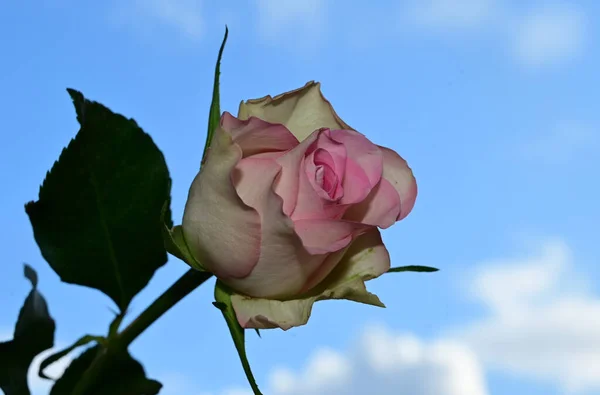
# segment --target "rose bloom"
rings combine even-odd
[[[315,301],[325,299],[345,299],[385,307],[377,296],[367,291],[364,282],[388,271],[390,267],[389,254],[382,242],[378,228],[387,228],[407,216],[414,206],[417,193],[416,181],[405,160],[392,150],[374,144],[339,118],[321,92],[319,83],[309,82],[302,88],[274,97],[269,96],[241,103],[237,118],[225,112],[215,133],[205,163],[191,185],[182,224],[185,239],[194,257],[233,290],[232,304],[240,325],[245,328],[288,328],[306,324]]]

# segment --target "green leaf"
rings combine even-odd
[[[84,394],[86,395],[153,395],[158,394],[163,385],[157,381],[153,380],[147,378],[144,368],[139,362],[132,358],[128,352],[124,351],[117,354],[112,354],[110,358],[110,363],[105,364],[106,368],[101,373],[92,389]],[[85,371],[89,368],[99,352],[105,352],[101,347],[97,345],[90,348],[85,351],[69,365],[60,379],[58,379],[52,388],[50,395],[71,395]]]
[[[32,288],[20,310],[14,333],[13,340],[0,343],[0,387],[6,395],[30,395],[27,380],[27,374],[31,363],[36,356],[54,345],[55,322],[50,315],[46,300],[37,289],[38,278],[36,271],[26,264],[24,270],[24,275],[32,283]]]
[[[20,357],[19,347],[14,340],[4,342],[0,342],[0,388],[5,395],[30,395],[27,379],[27,373],[30,365],[33,358],[29,360]]]
[[[44,373],[44,370],[50,365],[59,360],[71,352],[76,348],[87,344],[93,341],[103,344],[105,343],[105,338],[101,337],[101,336],[85,335],[78,340],[73,344],[67,348],[60,351],[49,356],[42,361],[39,367],[38,373],[39,377],[46,379],[55,380]]]
[[[151,138],[132,120],[113,112],[99,103],[87,100],[80,92],[69,89],[81,127],[76,136],[63,151],[46,177],[40,189],[38,201],[28,203],[25,207],[33,228],[35,239],[45,259],[64,282],[95,288],[109,296],[124,312],[132,298],[145,287],[157,269],[166,263],[167,256],[162,239],[161,210],[165,201],[169,201],[170,181],[168,169],[163,155]],[[167,206],[164,222],[170,223],[171,213]]]
[[[220,100],[219,89],[220,67],[222,56],[228,35],[228,29],[226,25],[224,39],[223,40],[219,50],[218,57],[215,69],[213,92],[213,94],[209,114],[209,118],[207,135],[202,158],[202,164],[204,162],[212,140],[215,130],[219,126],[220,120]]]
[[[411,266],[406,266],[390,268],[387,273],[400,272],[434,272],[439,271],[439,269],[431,267],[423,266],[419,266],[413,265]]]
[[[215,296],[216,302],[214,304],[223,314],[242,364],[245,373],[249,383],[255,395],[262,395],[258,387],[250,367],[245,350],[245,330],[240,326],[231,302],[231,292],[224,284],[219,281],[217,281],[215,288]]]

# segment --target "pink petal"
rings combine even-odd
[[[350,244],[355,237],[369,229],[369,226],[359,223],[341,220],[323,219],[309,219],[307,220],[300,220],[294,221],[296,232],[301,239],[304,247],[310,254],[320,254],[334,252],[338,251]]]
[[[275,183],[275,191],[283,200],[283,210],[289,217],[296,207],[299,190],[299,178],[305,155],[307,150],[316,139],[318,137],[317,133],[314,133],[298,145],[277,159],[277,163],[281,166],[281,171]]]
[[[182,227],[186,241],[195,257],[209,270],[221,278],[237,278],[247,276],[255,266],[260,252],[260,237],[261,229],[259,213],[253,208],[246,205],[239,197],[233,185],[231,178],[232,171],[242,156],[241,148],[232,142],[231,136],[220,128],[216,130],[207,160],[191,185],[184,213]]]
[[[242,121],[234,117],[229,112],[224,112],[221,118],[220,126],[231,134],[234,143],[238,144],[242,150],[244,158],[253,155],[261,153],[277,151],[286,151],[291,149],[299,144],[298,140],[294,136],[286,127],[280,124],[269,123],[255,117],[251,117],[247,120]]]
[[[336,169],[333,157],[330,153],[320,148],[318,148],[309,155],[305,160],[305,172],[308,179],[314,190],[321,198],[331,202],[338,200],[343,194],[342,182],[344,173],[336,174]]]
[[[416,180],[411,170],[406,161],[402,158],[394,151],[385,147],[379,147],[383,154],[383,178],[389,181],[396,190],[400,199],[400,211],[397,220],[403,219],[410,213],[414,206],[417,195],[417,187]]]
[[[315,189],[308,178],[306,168],[308,160],[304,159],[300,165],[300,171],[298,175],[298,184],[296,205],[290,216],[294,221],[309,219],[340,219],[347,207],[338,204],[327,199],[322,198]]]
[[[357,182],[361,183],[362,188],[355,188],[353,196],[346,192],[341,202],[343,204],[350,204],[359,202],[369,194],[371,189],[377,185],[382,176],[383,164],[383,159],[382,154],[378,147],[361,134],[352,130],[331,130],[330,133],[332,139],[344,145],[347,152],[347,158],[346,177],[343,186],[345,191],[350,189]]]
[[[389,227],[395,223],[398,219],[401,207],[400,197],[394,187],[383,177],[380,182],[371,192],[366,199],[359,203],[350,207],[344,215],[344,219],[370,225],[377,226],[384,229]]]
[[[370,141],[364,135],[352,130],[331,130],[330,133],[332,139],[344,145],[347,152],[347,157],[351,158],[364,169],[371,184],[376,185],[381,177],[382,165],[382,155],[378,147]]]
[[[336,174],[341,175],[345,174],[345,170],[347,157],[347,152],[346,148],[343,144],[336,141],[331,138],[329,129],[321,129],[316,132],[317,136],[316,142],[311,146],[311,150],[315,151],[320,149],[326,151],[331,157],[334,164],[330,166],[335,170]]]
[[[346,164],[346,171],[343,183],[344,195],[340,201],[340,204],[349,205],[360,202],[366,198],[374,186],[369,179],[368,176],[363,168],[351,158],[348,158]]]
[[[295,231],[293,222],[283,213],[283,201],[273,190],[273,184],[281,169],[277,162],[269,159],[256,159],[252,157],[241,160],[234,174],[235,185],[238,193],[245,203],[256,209],[259,214],[262,226],[260,230],[260,253],[259,258],[251,273],[242,279],[223,279],[224,282],[237,291],[254,297],[277,298],[285,298],[298,293],[312,273],[317,270],[327,256],[321,255],[312,255],[307,252]],[[247,229],[241,228],[237,232],[244,233]],[[230,250],[234,250],[236,245],[231,243]]]

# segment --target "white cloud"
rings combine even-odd
[[[415,395],[488,394],[480,362],[489,369],[556,386],[566,393],[587,393],[600,390],[600,297],[592,293],[588,282],[574,271],[574,254],[563,239],[549,239],[540,243],[533,252],[523,257],[491,260],[476,266],[481,268],[470,280],[471,295],[487,308],[486,316],[458,328],[450,329],[436,341],[426,342],[410,334],[399,335],[382,328],[369,329],[365,334],[359,350],[344,354],[325,349],[316,352],[299,374],[280,368],[274,370],[271,377],[271,393],[279,395],[354,394],[370,393],[385,394],[409,393]]]
[[[202,12],[201,0],[128,0],[120,3],[116,12],[116,18],[120,23],[131,25],[141,31],[148,33],[155,30],[157,24],[162,25],[175,30],[188,38],[196,40],[202,37],[204,30],[204,20]]]
[[[581,54],[585,46],[586,36],[586,20],[584,12],[572,3],[553,1],[522,12],[524,4],[517,8],[514,3],[511,7],[508,2],[496,0],[415,0],[402,8],[403,24],[407,24],[440,33],[451,31],[477,31],[478,34],[470,37],[479,37],[489,35],[500,37],[499,42],[511,49],[513,57],[524,67],[536,69],[570,60]]]
[[[15,330],[2,328],[1,330],[0,328],[0,342],[4,342],[8,341],[13,338],[13,333],[14,331]]]
[[[408,334],[395,334],[382,327],[373,327],[366,331],[358,343],[358,347],[343,354],[327,348],[317,350],[308,361],[302,372],[297,373],[284,368],[277,368],[271,373],[269,394],[280,395],[360,395],[370,393],[381,395],[409,394],[414,395],[488,395],[481,368],[475,355],[462,345],[451,341],[426,342]]]
[[[506,259],[487,263],[473,282],[474,295],[490,310],[488,316],[459,330],[456,338],[469,345],[488,367],[557,385],[567,392],[591,391],[600,390],[600,297],[591,293],[586,281],[573,272],[574,266],[572,252],[564,241],[557,239],[544,242],[535,255],[521,259]]]
[[[259,30],[265,38],[272,39],[276,39],[284,32],[289,33],[290,27],[296,38],[295,43],[307,41],[298,39],[306,37],[312,38],[321,33],[325,20],[325,5],[323,0],[257,0],[259,19]]]
[[[494,15],[497,10],[495,0],[421,0],[415,2],[405,10],[410,18],[416,23],[425,27],[437,29],[459,29],[480,27],[490,20]]]
[[[562,4],[549,6],[535,10],[525,17],[520,23],[514,35],[514,50],[517,56],[525,66],[536,67],[556,63],[574,58],[582,52],[585,39],[585,26],[586,22],[584,13],[573,5]]]
[[[176,372],[166,372],[156,376],[155,379],[162,383],[163,386],[160,392],[160,395],[179,395],[183,394],[188,395],[215,395],[209,392],[201,390],[197,382],[191,379],[187,376]],[[250,389],[244,388],[235,388],[229,388],[218,393],[218,395],[253,395],[253,393]]]
[[[576,273],[573,253],[565,241],[559,238],[537,241],[532,251],[522,256],[484,261],[474,267],[479,268],[468,281],[469,294],[486,308],[484,316],[458,327],[446,328],[435,340],[425,340],[409,333],[395,333],[382,326],[368,328],[352,349],[342,352],[328,348],[317,349],[299,372],[283,367],[275,367],[271,372],[266,393],[276,395],[359,395],[370,393],[381,395],[409,394],[414,395],[489,395],[483,368],[551,385],[569,394],[587,394],[600,390],[600,296],[592,292],[589,282]],[[245,389],[240,394],[246,395]]]
[[[45,351],[36,357],[33,361],[28,374],[28,381],[32,395],[46,395],[49,393],[54,381],[40,378],[38,374],[40,363],[46,358],[52,354],[64,349],[67,346],[63,344],[58,344],[53,348]],[[67,356],[49,366],[45,370],[45,374],[52,379],[56,379],[61,377],[66,368],[70,365],[72,358],[69,354]]]
[[[600,131],[596,131],[592,128],[584,124],[577,122],[569,121],[567,122],[562,122],[545,134],[536,136],[530,141],[522,145],[520,150],[522,155],[529,158],[547,163],[555,163],[562,164],[566,163],[592,148],[597,146],[600,139]]]

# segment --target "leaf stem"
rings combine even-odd
[[[212,277],[212,273],[199,271],[194,269],[190,269],[174,283],[121,332],[117,338],[119,348],[125,349],[129,345],[144,331],[172,307],[206,281]]]
[[[118,335],[109,342],[108,348],[100,351],[77,385],[73,395],[85,395],[94,385],[97,379],[108,362],[112,353],[124,350],[143,332],[172,307],[210,278],[212,277],[212,273],[199,271],[194,269],[190,269],[184,274],[164,292],[135,319]]]

